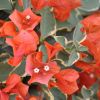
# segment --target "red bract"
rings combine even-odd
[[[44,42],[45,46],[47,50],[48,60],[51,60],[57,53],[63,49],[61,45],[62,44],[57,43],[57,42],[53,45],[49,44],[48,42]]]
[[[93,56],[95,61],[98,66],[100,65],[100,55],[99,57],[100,53],[100,40],[99,42],[100,38],[100,34],[99,36],[100,30],[99,31],[100,27],[100,22],[99,24],[100,20],[100,13],[98,13],[100,12],[96,13],[88,17],[83,20],[82,19],[83,29],[82,31],[86,32],[87,34],[88,32],[86,40],[82,43],[84,45],[88,47],[89,51]]]
[[[26,73],[30,75],[31,75],[31,79],[29,80],[29,84],[33,83],[34,82],[39,82],[39,83],[48,85],[49,80],[51,79],[53,75],[59,72],[60,68],[57,64],[56,62],[52,62],[44,63],[41,61],[40,56],[39,58],[36,56],[39,56],[39,53],[41,57],[42,56],[40,52],[35,53],[30,55],[28,55],[26,62]]]
[[[34,31],[26,31],[22,30],[20,33],[13,38],[8,38],[6,39],[6,43],[11,46],[12,46],[14,54],[14,57],[10,59],[9,60],[9,64],[13,66],[17,66],[21,61],[24,55],[27,55],[33,52],[37,49],[37,46],[39,42],[39,39],[37,35]]]
[[[71,94],[78,90],[78,87],[76,81],[78,78],[79,77],[78,72],[74,71],[76,70],[70,69],[65,69],[67,70],[63,70],[59,73],[55,75],[55,77],[57,80],[57,85],[64,93]],[[62,84],[63,84],[63,85],[62,86]],[[65,87],[66,87],[66,88],[65,89]]]
[[[6,81],[6,86],[3,90],[3,92],[8,93],[14,93],[19,95],[24,98],[24,96],[25,98],[28,92],[28,86],[22,83],[19,75],[15,74],[11,74],[13,75],[10,75]]]
[[[38,25],[41,19],[41,17],[36,15],[32,12],[30,8],[28,8],[22,12],[20,12],[16,10],[14,10],[14,12],[9,16],[10,18],[18,28],[19,30],[24,29],[32,30],[33,29]]]
[[[53,11],[56,19],[61,20],[59,21],[64,21],[68,19],[69,18],[71,9],[69,3],[68,4],[67,0],[49,0],[48,5],[54,8]]]
[[[85,32],[89,33],[98,32],[96,31],[100,30],[100,12],[96,13],[82,20],[82,23],[84,27],[83,26],[83,31],[87,31]]]
[[[89,74],[85,72],[81,72],[80,74],[79,81],[79,85],[80,89],[84,84],[87,88],[89,88],[96,82],[96,78],[95,77],[92,73],[90,74]]]
[[[17,33],[15,25],[14,26],[13,22],[9,21],[7,23],[6,21],[0,29],[0,37],[10,36],[14,36],[18,34]]]
[[[92,63],[88,63],[80,61],[79,61],[75,64],[76,66],[77,67],[83,70],[85,73],[89,74],[93,73],[92,74],[95,76],[93,77],[100,78],[100,67],[97,65]]]
[[[7,94],[4,92],[0,90],[0,100],[9,100],[9,98],[8,94]]]
[[[70,16],[71,10],[72,10],[80,6],[81,2],[80,4],[80,0],[73,0],[75,1],[71,0],[49,0],[48,3],[48,5],[54,8],[53,11],[56,19],[58,19],[58,20],[63,22],[63,21],[67,20]]]
[[[47,0],[31,0],[31,2],[33,6],[34,9],[35,7],[35,10],[40,10],[47,5]]]
[[[67,69],[63,70],[58,73],[54,76],[56,79],[56,87],[57,85],[59,89],[63,92],[69,95],[72,94],[78,90],[77,82],[76,81],[79,77],[79,76],[78,72],[73,69]]]

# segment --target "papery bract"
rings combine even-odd
[[[35,28],[39,23],[41,19],[41,17],[36,15],[32,12],[30,8],[25,9],[23,12],[20,12],[16,10],[14,10],[14,11],[9,17],[14,23],[18,28],[19,30],[24,29],[31,30]]]
[[[68,4],[67,0],[49,0],[48,3],[48,5],[54,8],[53,11],[56,19],[61,20],[59,21],[64,21],[68,19],[69,18],[71,9],[69,3]]]
[[[20,33],[13,38],[8,38],[6,39],[6,43],[12,47],[13,48],[14,56],[13,58],[9,59],[9,62],[8,63],[13,66],[17,66],[21,61],[23,57],[24,56],[29,54],[33,52],[37,49],[37,46],[39,42],[39,39],[37,35],[34,31],[28,31],[22,30]]]
[[[78,75],[80,75],[79,80],[79,87],[81,88],[83,85],[87,87],[88,88],[90,88],[96,81],[96,80],[95,76],[91,76],[94,74],[90,73],[92,74],[89,74],[85,72],[82,72]]]
[[[44,43],[47,51],[48,59],[49,60],[51,60],[59,51],[63,50],[63,46],[62,48],[61,44],[57,43],[57,42],[53,45],[52,45],[45,41]]]
[[[73,0],[75,1],[69,0],[48,0],[48,6],[49,6],[53,7],[53,11],[56,19],[60,20],[58,21],[62,21],[62,22],[67,20],[70,16],[71,10],[72,10],[80,6],[81,4],[80,0]]]
[[[17,33],[15,25],[14,26],[13,22],[9,21],[7,23],[6,21],[0,29],[0,37],[11,36],[15,36],[19,33]]]
[[[24,98],[27,94],[28,92],[28,86],[22,83],[21,80],[20,76],[16,74],[11,74],[6,81],[6,86],[3,90],[3,92],[8,93],[14,93],[19,95]]]
[[[26,73],[30,75],[31,75],[31,79],[29,80],[29,84],[36,82],[40,82],[39,83],[48,85],[49,80],[51,79],[53,75],[59,72],[60,68],[57,64],[57,63],[53,61],[54,62],[50,62],[44,63],[38,59],[37,58],[38,53],[41,55],[41,53],[39,52],[36,53],[34,53],[30,55],[28,55],[26,62]]]
[[[33,6],[34,9],[35,7],[35,10],[40,10],[46,6],[47,6],[47,0],[31,0],[31,2]]]
[[[0,100],[9,100],[9,95],[4,92],[1,90],[0,91]]]
[[[100,12],[96,13],[95,13],[90,16],[89,16],[81,21],[81,22],[83,25],[83,31],[86,31],[88,33],[93,33],[98,31],[99,29],[100,31]]]
[[[58,88],[64,93],[68,94],[68,95],[72,94],[78,90],[77,82],[76,82],[79,77],[79,76],[78,72],[73,69],[64,69],[66,70],[62,70],[58,73],[53,76],[56,78],[56,82],[55,83]]]

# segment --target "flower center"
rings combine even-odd
[[[37,68],[35,68],[34,71],[34,73],[39,73],[40,70]]]
[[[31,18],[30,15],[27,15],[26,18],[28,20]]]
[[[49,71],[50,67],[49,69],[49,66],[45,65],[47,66],[44,66],[44,70],[47,71]]]

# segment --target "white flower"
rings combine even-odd
[[[45,65],[47,66],[44,66],[44,70],[47,71],[51,70],[50,69],[49,66]]]
[[[30,15],[27,15],[26,18],[28,20],[31,18]]]
[[[39,73],[40,70],[37,68],[35,68],[34,71],[34,73]]]

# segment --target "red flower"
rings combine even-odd
[[[68,19],[70,15],[70,10],[71,12],[70,4],[66,1],[68,0],[49,0],[48,5],[54,8],[53,13],[54,11],[55,18],[61,21],[64,21]]]
[[[0,100],[9,100],[9,98],[8,94],[7,94],[4,92],[0,90]]]
[[[14,36],[18,34],[17,33],[15,25],[14,26],[13,22],[9,21],[7,23],[6,21],[0,29],[0,37],[10,36]]]
[[[80,89],[84,84],[87,88],[89,88],[96,82],[96,78],[95,77],[92,73],[90,74],[89,74],[85,72],[81,72],[80,74],[79,81],[79,85]]]
[[[93,14],[93,15],[86,17],[88,18],[83,19],[81,23],[82,23],[84,27],[83,26],[83,31],[86,31],[88,33],[93,33],[98,31],[99,29],[100,31],[100,12],[96,13]]]
[[[59,20],[59,21],[63,21],[67,20],[70,16],[70,14],[71,10],[75,9],[75,8],[80,6],[80,0],[73,0],[75,1],[71,0],[49,0],[48,3],[48,5],[54,8],[53,13],[54,11],[55,18]]]
[[[44,63],[41,61],[41,57],[38,56],[42,56],[41,52],[39,52],[29,55],[28,56],[26,62],[26,73],[30,75],[31,75],[31,79],[29,80],[29,84],[30,84],[34,82],[39,82],[39,83],[48,85],[49,80],[51,79],[53,75],[59,72],[60,68],[61,67],[57,67],[59,66],[55,63],[57,62],[52,62]]]
[[[6,81],[6,86],[3,90],[3,92],[8,93],[14,93],[19,95],[24,98],[26,96],[28,92],[28,86],[22,83],[19,75],[15,74],[11,74],[13,75],[10,75]]]
[[[48,42],[44,42],[45,46],[47,50],[48,60],[52,59],[57,53],[63,49],[61,45],[58,43],[57,42],[53,45],[49,44]]]
[[[31,2],[33,6],[33,8],[37,9],[35,10],[40,10],[47,5],[47,0],[31,0]]]
[[[41,19],[41,17],[36,15],[32,12],[30,8],[28,8],[22,12],[20,12],[16,10],[14,10],[14,11],[10,16],[10,18],[18,28],[19,30],[24,29],[31,29],[31,30],[35,28],[39,23]]]
[[[97,66],[95,64],[83,62],[84,61],[79,61],[75,63],[76,67],[77,67],[88,73],[90,73],[94,71]]]
[[[53,76],[56,78],[56,82],[55,82],[57,87],[64,93],[68,94],[68,95],[72,94],[78,90],[77,82],[76,81],[79,77],[79,76],[78,72],[73,69],[66,69],[61,71],[55,75]]]
[[[34,31],[25,31],[23,29],[20,33],[13,38],[8,38],[6,39],[6,43],[11,46],[12,46],[14,54],[14,57],[10,59],[9,60],[9,64],[13,66],[17,66],[19,64],[22,59],[24,55],[27,55],[33,52],[37,49],[37,46],[39,42],[39,39],[37,35]]]

